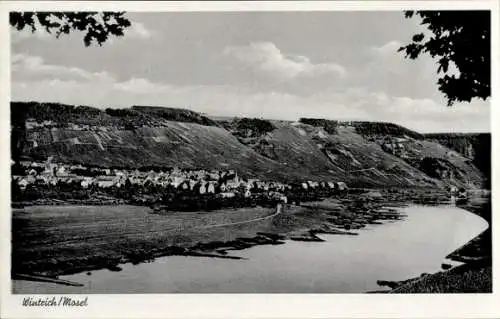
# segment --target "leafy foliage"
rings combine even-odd
[[[255,135],[260,135],[273,131],[275,128],[273,124],[269,121],[261,119],[255,118],[242,118],[237,121],[237,130],[239,131],[250,130],[254,131]]]
[[[431,38],[422,33],[413,35],[411,43],[398,49],[404,52],[406,58],[415,59],[425,52],[434,58],[438,58],[438,66],[437,73],[442,75],[437,82],[439,90],[447,97],[449,107],[455,102],[470,102],[472,98],[486,99],[491,96],[490,77],[490,11],[405,11],[406,19],[418,15],[422,20],[421,25],[425,26],[433,34]],[[459,74],[453,74],[452,65],[457,69]]]
[[[133,111],[147,115],[153,117],[160,118],[164,120],[170,121],[174,121],[190,123],[194,123],[207,126],[218,126],[218,124],[212,120],[196,112],[184,109],[176,108],[165,107],[151,106],[139,106],[135,105],[130,109]]]
[[[355,128],[357,133],[364,136],[377,135],[388,135],[398,137],[404,137],[405,135],[411,137],[415,139],[422,139],[424,138],[422,134],[416,132],[403,127],[396,124],[383,122],[370,122],[358,121],[352,123]]]
[[[51,121],[57,124],[67,126],[68,122],[93,125],[106,124],[110,124],[110,117],[102,111],[98,109],[86,106],[78,106],[59,103],[32,102],[11,102],[11,126],[18,128],[24,128],[26,120],[31,118],[38,122]]]
[[[300,118],[299,122],[305,124],[323,128],[327,133],[331,134],[335,134],[337,133],[338,121],[327,120],[325,119],[305,118]]]
[[[55,34],[57,39],[63,34],[68,34],[73,31],[85,32],[83,40],[86,46],[96,43],[100,46],[109,39],[109,35],[118,36],[123,36],[125,29],[131,25],[130,21],[123,16],[125,12],[10,12],[10,25],[20,31],[26,28],[30,28],[33,33],[41,28],[50,34]]]

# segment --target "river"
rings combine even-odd
[[[106,270],[93,271],[90,276],[84,273],[59,277],[66,280],[82,283],[84,287],[76,287],[28,281],[14,281],[14,293],[194,293],[359,293],[384,289],[377,285],[377,280],[402,280],[418,276],[423,273],[431,273],[439,271],[446,255],[476,236],[489,226],[485,220],[469,212],[454,206],[412,206],[400,209],[407,217],[403,220],[368,226],[359,232],[359,236],[331,235],[320,235],[326,242],[298,242],[290,241],[280,246],[258,246],[231,253],[246,258],[245,260],[234,260],[197,257],[173,256],[158,258],[154,262],[135,265],[129,264],[121,265],[123,271],[113,272]]]

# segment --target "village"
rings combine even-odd
[[[235,170],[207,170],[203,169],[193,170],[177,168],[165,169],[127,169],[86,167],[80,164],[75,165],[53,162],[52,158],[48,158],[46,162],[22,161],[13,165],[12,174],[12,181],[22,193],[28,189],[41,191],[52,188],[68,186],[72,186],[68,190],[82,190],[117,194],[123,189],[135,190],[137,195],[142,194],[141,202],[148,202],[144,198],[153,193],[172,194],[193,198],[212,195],[219,199],[237,198],[250,199],[256,197],[264,197],[286,203],[290,194],[303,193],[315,194],[319,192],[324,193],[342,192],[348,189],[346,182],[322,181],[304,181],[291,184],[287,184],[275,181],[264,181],[257,179],[241,178]]]

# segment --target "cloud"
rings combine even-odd
[[[131,21],[131,26],[127,29],[125,31],[124,37],[126,38],[141,39],[147,39],[152,38],[155,32],[147,28],[143,23],[134,21]]]
[[[345,68],[338,64],[334,63],[326,63],[314,64],[306,56],[292,55],[285,55],[278,49],[274,43],[268,42],[259,42],[243,46],[227,46],[223,52],[226,56],[232,57],[241,63],[260,74],[267,76],[273,77],[280,80],[288,80],[300,77],[314,77],[326,75],[333,75],[339,77],[343,77],[347,75]]]
[[[132,78],[126,81],[114,83],[113,88],[119,90],[135,94],[155,94],[160,92],[167,86],[159,84],[155,84],[146,79],[142,78]]]
[[[214,115],[259,117],[288,120],[296,120],[301,117],[315,117],[344,120],[361,120],[393,122],[421,132],[460,131],[488,131],[490,118],[489,106],[482,103],[458,105],[451,108],[429,99],[415,99],[404,96],[390,96],[383,92],[373,92],[365,88],[353,88],[338,92],[323,91],[307,96],[301,96],[280,91],[266,92],[247,90],[232,85],[182,86],[155,82],[142,78],[133,78],[123,82],[66,81],[50,79],[31,81],[16,81],[12,83],[12,100],[55,101],[65,103],[89,105],[101,108],[112,107],[127,107],[135,104],[167,106],[191,109],[198,112]]]
[[[375,54],[382,56],[394,56],[397,54],[401,54],[397,52],[399,51],[398,50],[402,45],[402,43],[398,41],[394,40],[393,40],[381,46],[376,46],[371,48],[372,52]]]
[[[108,72],[89,72],[80,68],[48,64],[41,57],[22,54],[14,54],[11,58],[11,67],[12,77],[14,80],[21,79],[34,79],[47,78],[63,80],[88,81],[95,81],[99,82],[106,81],[113,81],[114,79]]]
[[[208,85],[177,85],[153,81],[145,77],[133,77],[122,81],[108,72],[92,72],[79,68],[46,63],[41,57],[15,53],[12,57],[13,76],[11,100],[28,101],[51,101],[74,104],[92,105],[100,108],[113,107],[127,107],[135,104],[158,105],[189,108],[195,111],[216,115],[258,117],[291,120],[296,120],[301,117],[315,117],[346,120],[360,120],[393,122],[421,132],[456,131],[488,131],[490,127],[489,101],[458,105],[451,108],[446,107],[444,101],[427,98],[416,98],[409,95],[390,93],[391,91],[378,89],[372,85],[365,85],[360,82],[346,87],[318,87],[307,94],[283,90],[278,86],[263,90],[259,87],[242,86],[234,84]],[[309,60],[301,57],[294,57],[288,60],[298,64],[307,64]]]

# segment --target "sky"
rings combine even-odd
[[[94,106],[100,108],[121,108],[136,105],[152,105],[185,108],[215,116],[240,116],[289,120],[311,117],[339,120],[360,120],[393,122],[421,132],[490,132],[490,102],[479,100],[447,107],[445,98],[437,88],[436,63],[429,57],[423,56],[416,60],[408,60],[396,49],[410,41],[412,35],[423,30],[417,19],[405,19],[401,11],[348,12],[336,11],[304,12],[180,12],[126,13],[132,24],[123,37],[113,38],[102,46],[84,47],[82,34],[78,32],[57,39],[48,33],[11,30],[11,99],[15,101],[42,101]]]

